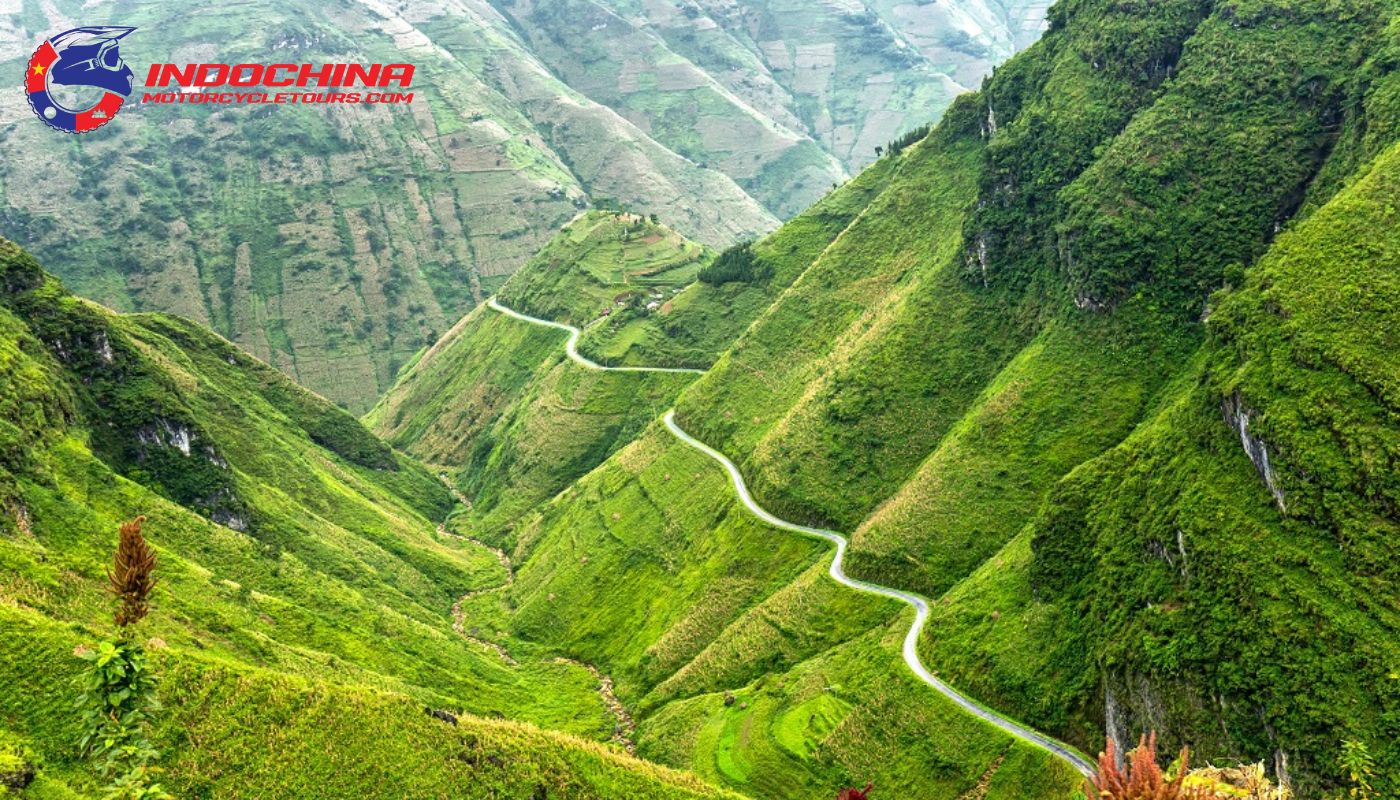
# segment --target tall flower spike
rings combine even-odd
[[[118,547],[114,555],[113,567],[109,572],[109,589],[117,599],[118,603],[114,618],[117,627],[125,627],[140,621],[149,611],[149,597],[156,584],[153,573],[156,562],[156,554],[143,537],[141,531],[145,516],[138,517],[120,526]]]

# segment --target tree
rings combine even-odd
[[[713,285],[734,281],[749,282],[768,277],[768,268],[757,257],[753,251],[751,243],[745,242],[733,246],[725,250],[710,264],[700,270],[697,277],[701,282]]]

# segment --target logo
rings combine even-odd
[[[86,133],[111,121],[132,91],[133,73],[120,56],[119,41],[136,28],[117,26],[91,26],[72,29],[51,37],[40,44],[31,57],[26,71],[25,86],[30,106],[38,117],[52,128],[71,133]]]
[[[136,102],[143,104],[199,104],[232,105],[261,104],[344,105],[406,104],[414,101],[412,89],[414,64],[288,63],[152,63],[145,78],[145,90]],[[136,28],[123,26],[86,26],[65,31],[42,42],[28,61],[24,84],[29,104],[40,120],[54,129],[70,133],[86,133],[109,123],[136,89],[133,72],[120,57],[119,42]]]

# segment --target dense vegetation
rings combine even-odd
[[[705,284],[718,285],[730,282],[748,283],[767,277],[766,267],[753,252],[752,243],[746,242],[727,248],[708,265],[699,272],[697,279]]]
[[[162,784],[178,797],[305,796],[313,785],[338,796],[361,796],[372,787],[395,786],[394,796],[437,796],[451,785],[471,796],[542,791],[601,798],[617,795],[693,797],[713,794],[693,779],[651,767],[601,747],[613,727],[592,675],[583,666],[555,662],[526,643],[511,643],[509,658],[477,639],[454,633],[450,609],[459,595],[500,585],[508,577],[491,550],[434,531],[453,503],[449,491],[421,466],[387,449],[354,419],[192,322],[156,315],[120,316],[73,297],[20,248],[0,239],[0,508],[0,684],[0,727],[5,769],[39,770],[25,796],[67,797],[94,789],[98,776],[81,760],[77,677],[87,667],[74,650],[112,637],[111,615],[104,597],[119,521],[144,513],[146,536],[159,554],[159,583],[149,597],[154,610],[122,647],[140,648],[158,676],[163,711],[148,716]],[[423,714],[424,707],[464,712],[457,730]],[[217,476],[215,504],[205,493],[205,474]],[[487,722],[473,714],[514,717],[515,723]]]
[[[509,550],[499,558],[473,541],[434,533],[451,500],[431,474],[191,322],[112,314],[69,297],[16,248],[4,250],[2,460],[12,527],[0,539],[5,645],[18,653],[0,723],[61,784],[88,781],[57,743],[68,737],[33,669],[91,631],[98,531],[143,511],[170,571],[160,664],[192,687],[155,741],[177,755],[174,785],[207,795],[272,757],[200,747],[205,738],[252,738],[242,692],[293,720],[286,795],[319,781],[351,795],[377,778],[405,793],[441,793],[466,764],[486,787],[509,794],[584,780],[577,796],[706,792],[691,780],[531,728],[467,718],[455,732],[420,707],[496,712],[597,740],[611,727],[579,659],[605,672],[637,724],[638,754],[757,798],[807,798],[870,782],[893,797],[1068,798],[1083,785],[1068,766],[967,716],[906,672],[899,658],[906,613],[826,581],[827,550],[762,524],[735,503],[724,472],[654,422],[674,402],[681,425],[738,461],[761,503],[784,517],[850,531],[849,571],[935,600],[920,652],[938,674],[985,704],[1094,753],[1156,729],[1166,753],[1190,746],[1195,763],[1256,764],[1302,799],[1330,796],[1366,781],[1381,798],[1400,791],[1400,612],[1397,607],[1400,248],[1400,7],[1392,0],[1063,1],[1046,35],[943,117],[778,231],[726,256],[722,270],[748,279],[693,282],[710,256],[651,220],[602,210],[579,217],[501,291],[521,311],[589,327],[582,348],[607,363],[709,366],[704,377],[586,371],[562,358],[563,334],[478,308],[418,358],[366,420],[387,439],[446,472],[470,502],[445,527]],[[331,735],[394,743],[338,774],[316,757]],[[476,752],[530,764],[525,783]],[[446,609],[457,599],[466,639],[451,636]]]
[[[693,284],[636,341],[656,365],[694,343],[728,291],[760,305],[705,346],[721,351],[711,370],[677,399],[680,423],[739,462],[763,504],[785,517],[854,532],[849,567],[856,575],[919,590],[939,599],[921,650],[942,675],[981,700],[1096,753],[1109,735],[1122,751],[1150,728],[1172,752],[1188,744],[1203,762],[1263,763],[1304,798],[1345,787],[1341,755],[1356,746],[1370,752],[1382,797],[1400,772],[1394,734],[1395,617],[1392,364],[1395,146],[1399,116],[1394,3],[1259,2],[1122,4],[1076,0],[1060,3],[1043,40],[999,69],[980,93],[960,99],[931,133],[897,152],[732,263],[772,268],[771,279]],[[792,555],[780,533],[740,535],[744,523],[693,490],[709,474],[671,453],[662,432],[651,432],[512,525],[508,542],[521,565],[508,602],[479,613],[608,668],[641,712],[641,752],[762,796],[795,796],[876,778],[957,792],[986,774],[1032,781],[1027,763],[978,761],[998,739],[984,730],[957,741],[924,740],[920,766],[849,755],[844,746],[877,747],[872,730],[911,747],[900,722],[878,718],[867,668],[893,656],[870,648],[890,620],[821,585],[817,553]],[[860,203],[820,236],[812,224],[857,197]]]

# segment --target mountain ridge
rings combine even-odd
[[[754,60],[757,45],[726,34],[716,56],[686,58],[671,48],[687,28],[670,26],[666,42],[640,22],[636,35],[655,46],[654,70],[684,78],[622,91],[573,75],[543,54],[546,28],[580,43],[595,35],[577,14],[527,20],[519,7],[478,0],[387,3],[369,0],[329,8],[312,3],[188,6],[179,14],[120,0],[103,11],[138,29],[123,50],[138,77],[152,61],[415,62],[417,102],[402,106],[226,107],[130,103],[102,132],[59,143],[16,95],[0,101],[6,123],[0,145],[0,232],[25,244],[79,293],[122,311],[169,311],[200,321],[357,415],[367,410],[411,357],[495,289],[573,215],[597,201],[657,215],[692,238],[720,247],[762,234],[817,199],[849,172],[797,122],[796,102],[778,78],[822,73],[761,68],[775,93],[742,91],[742,77],[729,69],[731,54]],[[845,86],[868,73],[892,74],[886,34],[826,6],[806,14],[816,42],[843,43],[842,88],[796,94],[819,103],[840,94],[836,120],[864,116],[866,101],[892,109],[862,136],[862,164],[885,141],[940,111],[952,95],[909,92],[883,101]],[[41,38],[75,26],[91,13],[79,0],[25,0],[0,12],[9,35],[0,36],[0,64],[21,65]],[[621,71],[622,51],[601,45],[598,56]],[[1002,48],[976,62],[984,69],[1010,52]],[[677,7],[651,9],[666,18],[687,19]],[[751,122],[743,131],[723,121],[730,117]],[[578,4],[597,13],[614,13],[601,4]],[[859,54],[867,37],[874,56]]]

